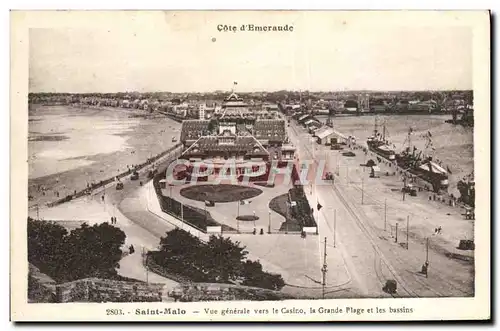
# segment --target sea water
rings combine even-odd
[[[427,155],[432,156],[434,160],[440,161],[444,169],[450,169],[449,180],[450,185],[449,192],[459,196],[456,187],[457,182],[474,171],[473,128],[445,123],[446,120],[450,119],[450,115],[367,115],[365,116],[338,116],[333,119],[335,129],[343,134],[355,136],[357,142],[363,144],[369,136],[373,134],[375,119],[377,119],[378,129],[382,134],[384,122],[386,129],[386,137],[398,153],[408,146],[408,136],[409,128],[412,128],[411,145],[416,147]],[[326,116],[318,116],[319,120],[326,122]],[[427,146],[429,133],[432,146]]]
[[[172,135],[178,136],[180,124],[160,115],[153,118],[141,118],[130,116],[139,112],[113,108],[107,109],[85,108],[66,106],[35,106],[30,109],[28,121],[28,161],[29,195],[40,196],[39,186],[44,186],[52,197],[58,191],[61,196],[84,189],[89,182],[97,182],[127,170],[127,166],[137,165],[172,146]]]

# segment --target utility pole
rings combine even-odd
[[[403,176],[405,176],[404,179],[403,184],[404,182],[403,191],[402,189],[403,195],[403,201],[405,201],[406,187],[406,174]]]
[[[429,254],[429,239],[427,236],[426,241],[426,263],[428,263],[429,259],[428,260]]]
[[[333,235],[334,245],[334,249],[336,246],[336,208],[334,211],[334,231]]]
[[[362,192],[361,199],[361,203],[363,206],[364,202],[364,177],[362,173],[362,187],[361,187],[362,189],[361,194]]]
[[[387,219],[387,199],[385,199],[384,206],[384,231],[386,231]]]
[[[407,245],[407,251],[409,248],[409,214],[407,217],[407,228],[406,235],[407,243],[406,247]]]
[[[326,276],[327,270],[327,265],[326,260],[327,254],[326,250],[327,244],[327,237],[325,237],[324,246],[324,263],[322,269],[321,269],[323,277],[322,282],[322,297],[324,300],[325,296]]]
[[[395,238],[395,242],[397,243],[398,228],[398,223],[396,223]]]
[[[269,215],[268,222],[269,220],[268,225],[268,234],[272,233],[271,232],[271,212],[269,209],[269,212],[268,217]]]
[[[183,209],[183,205],[181,202],[180,207],[181,221],[185,222],[184,221],[184,218],[183,215],[184,217],[183,213],[184,215]]]
[[[425,269],[425,273],[427,279],[428,277],[428,272],[429,258],[428,260],[429,254],[429,237],[427,237],[426,240],[426,256]]]

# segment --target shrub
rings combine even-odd
[[[240,281],[244,285],[248,285],[270,289],[279,290],[285,285],[281,276],[264,272],[260,263],[246,259],[247,251],[237,242],[233,242],[228,238],[212,235],[207,243],[201,242],[199,239],[180,229],[176,229],[167,233],[166,237],[161,238],[159,251],[154,251],[150,253],[155,264],[164,269],[168,273],[176,274],[188,278],[192,281],[197,282],[224,283],[232,283]]]
[[[116,276],[115,268],[119,266],[119,262],[122,256],[121,248],[125,240],[125,233],[118,228],[105,223],[91,226],[85,224],[68,234],[65,228],[55,223],[44,221],[36,221],[28,218],[28,260],[49,276],[58,282],[62,282],[91,277],[98,277],[107,278]]]

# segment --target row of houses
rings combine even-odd
[[[219,102],[215,100],[200,101],[196,100],[182,100],[178,98],[167,100],[140,98],[134,98],[128,95],[118,97],[116,96],[93,96],[71,95],[39,94],[31,94],[29,97],[29,103],[38,104],[77,105],[101,107],[113,107],[129,109],[137,109],[152,112],[160,112],[172,115],[177,118],[208,119],[221,112],[225,101]],[[253,115],[265,114],[271,112],[276,112],[280,109],[276,103],[266,102],[256,102],[252,100],[247,105],[253,109]]]
[[[320,100],[313,102],[310,100],[304,102],[283,104],[283,109],[289,113],[302,112],[306,110],[315,114],[329,114],[330,112],[343,113],[374,112],[434,112],[443,109],[435,100],[408,100],[386,99],[372,99],[368,96],[362,95],[357,100],[353,99],[339,100]]]
[[[114,107],[132,109],[139,109],[149,111],[157,111],[162,108],[166,109],[168,107],[172,106],[172,101],[165,101],[142,99],[118,99],[110,98],[88,97],[81,97],[76,103],[89,106]]]

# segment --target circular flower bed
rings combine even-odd
[[[181,189],[180,194],[184,197],[192,200],[201,201],[212,201],[216,203],[232,202],[254,198],[262,193],[262,190],[256,188],[239,185],[232,185],[228,184],[214,185],[206,184],[208,185],[199,185],[191,186]]]

